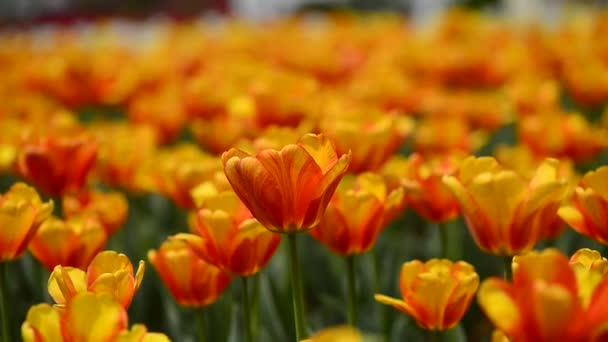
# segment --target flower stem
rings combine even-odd
[[[292,293],[292,298],[294,314],[294,318],[296,333],[296,341],[300,341],[306,337],[306,334],[304,324],[304,320],[302,288],[302,284],[297,249],[297,234],[288,234],[290,261],[290,270]]]
[[[443,340],[443,336],[441,331],[429,330],[427,331],[428,335],[428,341],[433,342],[439,342]]]
[[[207,342],[207,316],[206,312],[205,307],[201,307],[198,311],[198,327],[199,341],[202,342]]]
[[[0,265],[0,313],[2,321],[2,342],[9,342],[11,341],[9,321],[8,314],[8,301],[6,277],[7,273],[8,264],[5,262],[1,262]]]
[[[513,257],[511,256],[506,256],[503,258],[504,266],[504,277],[506,281],[511,281],[512,279],[512,263]]]
[[[251,300],[251,327],[253,342],[257,342],[259,337],[259,296],[260,278],[259,274],[253,277],[253,292]]]
[[[450,249],[449,246],[449,240],[447,227],[445,223],[438,223],[438,229],[439,229],[441,248],[440,246],[441,254],[441,258],[448,258]]]
[[[243,315],[244,313],[243,322],[245,334],[245,342],[252,342],[251,319],[250,303],[249,299],[248,278],[246,277],[241,277],[242,282],[242,286]]]
[[[348,324],[356,328],[357,322],[356,287],[355,261],[355,255],[346,256],[347,274],[348,301]]]

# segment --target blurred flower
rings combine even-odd
[[[173,238],[185,241],[197,256],[228,273],[243,277],[254,275],[268,263],[278,247],[281,240],[280,235],[271,232],[264,228],[257,220],[253,219],[249,211],[234,192],[230,190],[216,192],[210,189],[210,193],[204,202],[203,208],[198,211],[196,223],[196,231],[200,236],[192,234],[178,234]]]
[[[219,158],[202,152],[196,145],[188,144],[182,144],[175,146],[159,150],[146,161],[140,170],[139,179],[139,183],[142,188],[158,192],[169,198],[179,206],[185,209],[195,209],[195,205],[194,200],[191,195],[191,191],[198,185],[206,181],[210,181],[222,176],[222,165]]]
[[[413,154],[407,159],[407,164],[403,170],[399,170],[385,171],[400,175],[400,181],[406,190],[406,197],[408,204],[412,206],[416,213],[426,220],[433,222],[443,223],[454,219],[460,215],[460,207],[457,200],[449,189],[442,181],[442,176],[455,174],[460,164],[466,156],[456,153],[442,156],[424,157],[418,154]]]
[[[574,270],[577,282],[579,297],[583,305],[587,307],[597,285],[605,278],[608,273],[608,260],[602,257],[599,252],[585,248],[582,248],[575,252],[571,257],[569,262],[572,269]]]
[[[504,86],[505,93],[514,101],[516,113],[520,116],[524,116],[560,107],[560,85],[555,79],[541,78],[527,75],[522,77],[517,77]]]
[[[10,261],[19,258],[25,250],[40,226],[51,214],[53,210],[53,202],[49,201],[43,203],[35,189],[23,183],[16,183],[5,193],[0,198],[0,262]]]
[[[66,218],[79,217],[93,217],[97,218],[104,228],[108,237],[121,227],[125,222],[127,218],[128,208],[128,202],[124,195],[120,192],[104,192],[96,190],[85,190],[76,194],[66,195],[63,198],[63,214]]]
[[[608,259],[602,257],[600,253],[597,251],[586,248],[581,248],[572,255],[570,259],[570,264],[573,268],[577,268],[581,267],[587,270],[593,270],[598,272],[603,275],[608,275]]]
[[[228,115],[215,117],[208,119],[197,119],[192,121],[190,128],[193,136],[197,143],[210,152],[216,154],[220,154],[234,146],[238,140],[255,132],[257,129],[254,124],[250,119]]]
[[[343,178],[329,204],[318,226],[309,232],[312,236],[333,252],[342,255],[352,255],[361,254],[373,247],[377,237],[399,210],[403,201],[403,189],[399,188],[389,191],[381,176],[373,173],[364,173],[357,176],[348,174]]]
[[[490,342],[510,342],[509,338],[506,336],[499,330],[494,330],[492,333],[491,337]]]
[[[184,241],[174,239],[163,242],[158,250],[150,250],[148,253],[148,259],[158,273],[163,282],[179,305],[190,307],[199,307],[213,304],[218,298],[231,281],[231,277],[216,267],[207,263],[194,254],[189,246]]]
[[[107,240],[107,236],[103,227],[95,218],[74,218],[63,220],[55,217],[51,217],[43,223],[30,243],[29,248],[34,257],[46,267],[51,272],[56,265],[69,266],[85,269],[98,252],[102,250]]]
[[[100,178],[105,184],[125,189],[131,192],[137,190],[136,175],[138,169],[147,157],[148,158],[156,151],[158,140],[156,132],[149,125],[137,125],[120,122],[104,123],[102,124],[96,123],[89,128],[92,134],[96,136],[99,143],[99,151],[95,170],[96,176]]]
[[[352,327],[348,326],[339,326],[337,327],[326,328],[320,331],[313,335],[310,339],[302,340],[299,342],[362,342],[363,338],[360,332],[356,329]]]
[[[571,114],[547,112],[548,113],[525,117],[520,120],[518,127],[518,133],[519,139],[531,149],[536,154],[541,157],[569,158],[575,161],[583,161],[591,159],[603,151],[608,147],[608,130],[593,126],[582,115],[577,113]]]
[[[414,121],[410,118],[387,113],[374,113],[373,115],[366,113],[367,115],[361,114],[339,117],[326,116],[320,123],[320,130],[335,142],[336,150],[339,154],[345,154],[352,150],[352,159],[348,171],[356,173],[378,170],[390,157],[393,153],[399,149],[404,141],[413,131]]]
[[[548,249],[541,252],[532,252],[515,258],[513,264],[513,281],[510,283],[498,278],[490,278],[483,281],[478,294],[478,303],[495,326],[511,339],[515,341],[602,341],[601,336],[606,333],[606,322],[608,318],[608,313],[603,302],[608,294],[608,279],[584,284],[590,288],[585,291],[578,287],[575,272],[569,265],[567,258],[556,249]],[[591,294],[587,301],[580,297],[581,291]]]
[[[140,261],[139,266],[136,273],[134,273],[133,266],[126,255],[112,251],[105,251],[96,255],[87,268],[86,272],[80,269],[71,267],[56,266],[50,276],[48,283],[48,292],[58,305],[64,305],[79,293],[84,292],[90,292],[100,295],[105,294],[109,295],[116,301],[126,308],[130,306],[131,302],[143,279],[145,268],[144,262]]]
[[[592,171],[590,171],[581,178],[570,200],[559,209],[558,214],[562,219],[576,231],[597,241],[603,244],[608,244],[608,220],[606,219],[608,203],[608,166],[604,166]]]
[[[19,153],[17,167],[20,174],[33,183],[42,191],[54,197],[59,197],[69,192],[78,192],[83,186],[89,172],[93,167],[96,159],[97,151],[97,144],[90,136],[81,134],[76,136],[60,136],[50,135],[29,140],[22,147]]]
[[[145,328],[140,325],[135,325],[132,331],[127,331],[128,319],[127,312],[119,303],[115,302],[108,296],[99,296],[89,293],[80,293],[67,303],[65,309],[60,310],[45,303],[32,306],[29,310],[25,321],[20,328],[24,342],[72,342],[79,341],[100,342],[104,341],[139,342],[143,341],[158,342],[170,341],[164,334],[155,334],[147,333]]]
[[[400,288],[403,301],[378,294],[374,295],[377,302],[392,306],[410,316],[422,327],[429,330],[447,330],[458,324],[471,302],[479,285],[479,278],[472,265],[462,261],[452,262],[446,259],[432,259],[424,263],[417,260],[404,263],[401,270],[400,279]]]
[[[145,124],[155,128],[161,143],[167,143],[174,140],[178,135],[186,123],[187,119],[187,114],[183,103],[182,102],[180,86],[169,81],[167,84],[144,92],[139,93],[131,99],[128,105],[127,112],[130,121],[139,124]]]
[[[452,118],[431,117],[418,120],[413,136],[413,150],[423,155],[436,154],[444,154],[453,152],[457,152],[471,153],[477,151],[485,143],[488,138],[488,134],[480,130],[472,130],[468,122],[461,118]]]
[[[264,150],[253,156],[234,148],[221,155],[225,173],[235,192],[259,222],[271,231],[291,234],[308,230],[316,226],[319,222],[337,186],[349,165],[351,158],[351,153],[338,156],[328,138],[322,135],[306,134],[297,143],[284,146],[280,151],[270,149]]]
[[[547,159],[537,168],[533,179],[527,180],[516,173],[503,167],[490,157],[469,157],[462,162],[456,176],[444,176],[443,181],[458,199],[469,230],[478,246],[483,250],[493,254],[510,256],[530,250],[545,234],[546,225],[554,221],[558,209],[568,190],[566,181],[558,179],[557,170],[559,162],[554,159]]]

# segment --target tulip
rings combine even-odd
[[[390,114],[371,116],[361,115],[352,117],[336,118],[329,116],[320,123],[321,131],[334,139],[338,153],[348,153],[352,148],[352,160],[349,168],[350,172],[358,173],[366,171],[375,171],[381,168],[394,152],[398,150],[413,130],[414,124],[413,120],[407,117]]]
[[[606,333],[606,322],[608,318],[608,311],[605,307],[604,302],[608,295],[608,279],[593,270],[582,284],[577,282],[577,266],[573,269],[569,264],[568,258],[555,249],[548,249],[541,252],[532,252],[516,257],[513,263],[513,282],[507,282],[498,278],[490,278],[483,281],[478,294],[478,302],[492,323],[513,341],[601,341],[600,336]]]
[[[79,217],[95,217],[104,228],[107,235],[110,236],[125,223],[127,217],[128,205],[127,200],[123,194],[119,192],[103,192],[95,190],[90,190],[71,195],[67,195],[63,197],[63,214],[66,218]]]
[[[158,250],[150,250],[148,253],[148,259],[163,281],[178,304],[187,307],[201,307],[213,304],[218,298],[231,281],[231,277],[220,269],[204,261],[196,256],[185,242],[177,239],[174,239],[163,242]]]
[[[44,202],[43,203],[35,189],[23,183],[16,183],[5,193],[0,198],[0,264],[19,258],[27,247],[31,239],[34,237],[40,226],[51,214],[53,210],[53,201]]]
[[[31,307],[21,328],[22,337],[25,342],[72,342],[77,341],[100,342],[108,341],[127,342],[167,342],[170,340],[165,335],[157,333],[148,333],[143,325],[134,325],[131,331],[127,330],[128,320],[127,313],[123,307],[108,296],[97,296],[91,293],[81,293],[76,296],[62,309],[55,308],[47,304],[39,304]]]
[[[510,256],[525,252],[533,248],[544,235],[546,225],[554,220],[560,203],[565,197],[568,189],[566,181],[558,179],[557,171],[558,161],[554,159],[546,159],[536,170],[534,177],[529,181],[511,170],[507,170],[490,157],[473,158],[469,157],[463,161],[457,174],[453,176],[444,176],[443,181],[454,194],[459,202],[469,230],[478,246],[483,250],[493,254]],[[505,264],[509,266],[511,261],[509,257]]]
[[[337,327],[326,328],[318,332],[309,339],[303,340],[299,342],[362,342],[363,338],[360,332],[354,328],[347,326],[341,326]]]
[[[69,266],[85,269],[98,252],[102,250],[107,240],[107,236],[103,227],[95,218],[75,218],[66,220],[62,220],[55,217],[52,217],[43,223],[31,242],[29,248],[34,257],[46,267],[51,272],[56,265]]]
[[[402,300],[397,299],[378,294],[375,295],[375,300],[383,304],[390,305],[410,316],[423,328],[432,331],[443,331],[452,328],[459,322],[469,306],[479,285],[479,277],[472,266],[466,262],[460,261],[454,263],[446,259],[432,259],[424,263],[417,260],[404,263],[401,269],[400,280],[400,285]]]
[[[212,181],[220,175],[222,166],[218,158],[207,154],[201,151],[197,146],[189,144],[184,144],[160,150],[142,165],[138,179],[139,186],[145,189],[160,193],[169,198],[182,208],[187,209],[195,209],[196,206],[191,195],[192,190],[200,184],[206,181]]]
[[[127,309],[130,305],[133,297],[142,282],[145,268],[143,261],[140,261],[139,266],[135,274],[132,265],[128,258],[124,254],[111,251],[105,251],[100,253],[92,260],[87,269],[86,272],[80,269],[71,267],[56,266],[49,278],[48,285],[49,293],[58,305],[63,306],[79,293],[84,292],[91,292],[99,295],[104,294],[110,295],[114,300],[122,305]]]
[[[303,303],[297,255],[296,233],[310,230],[318,224],[339,182],[346,171],[351,159],[351,153],[338,156],[328,138],[322,135],[306,134],[295,144],[286,145],[279,151],[269,149],[264,150],[253,156],[237,149],[232,149],[222,155],[225,174],[234,191],[257,220],[270,231],[288,234],[290,245],[290,262],[292,281],[292,295],[294,299],[294,316],[296,323],[296,336],[298,340],[305,337],[304,319],[302,311]]]
[[[84,185],[88,174],[95,164],[97,152],[97,144],[92,138],[85,134],[78,135],[67,135],[61,136],[49,135],[27,141],[22,147],[17,158],[17,170],[26,179],[34,184],[42,191],[53,197],[59,197],[67,193],[80,191]]]
[[[478,130],[474,131],[466,120],[459,118],[452,118],[430,117],[418,122],[413,137],[413,150],[425,156],[437,154],[447,154],[455,152],[468,153],[472,153],[479,149],[487,141],[487,134]]]
[[[582,178],[568,202],[560,207],[558,214],[566,223],[579,233],[589,237],[603,244],[608,244],[608,220],[606,219],[608,204],[608,182],[606,178],[608,175],[608,166],[603,166],[595,170],[588,172]]]
[[[231,281],[230,275],[211,264],[207,263],[194,254],[192,250],[184,241],[177,239],[171,239],[162,243],[158,250],[149,250],[148,259],[155,269],[177,303],[183,306],[199,308],[199,332],[201,341],[206,341],[207,331],[204,308],[216,302],[219,297]]]

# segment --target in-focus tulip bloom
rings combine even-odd
[[[468,308],[479,286],[479,278],[472,265],[462,261],[452,262],[446,259],[432,259],[424,263],[417,260],[404,263],[401,270],[400,279],[401,300],[378,294],[374,296],[378,302],[392,306],[410,316],[422,327],[426,329],[443,331],[451,328],[459,322]]]
[[[442,156],[430,157],[425,158],[418,154],[414,154],[409,157],[405,170],[401,170],[401,182],[406,190],[406,197],[408,204],[412,206],[416,213],[425,219],[432,222],[443,223],[454,219],[460,215],[460,207],[458,202],[453,194],[442,181],[443,176],[455,174],[459,165],[465,157],[460,154],[451,154]]]
[[[589,237],[603,244],[608,244],[608,166],[603,166],[595,170],[588,172],[580,179],[579,183],[568,202],[559,209],[558,214],[566,223],[579,233]]]
[[[602,275],[608,275],[608,259],[602,257],[600,253],[597,251],[586,248],[581,248],[572,255],[570,259],[570,263],[571,267],[575,268],[582,268],[586,270],[591,270],[599,272]]]
[[[513,281],[510,283],[498,278],[490,278],[483,281],[478,294],[478,302],[492,323],[513,341],[605,341],[607,330],[608,311],[604,302],[608,296],[608,278],[596,277],[594,282],[578,283],[576,273],[569,264],[568,258],[556,249],[548,249],[541,252],[532,252],[515,258],[513,264]]]
[[[414,127],[414,121],[410,118],[395,114],[383,113],[375,116],[363,115],[340,117],[336,118],[329,116],[320,123],[321,131],[335,141],[337,153],[345,154],[352,150],[352,159],[348,172],[360,173],[366,171],[377,171],[389,159],[392,154],[400,148],[404,141],[411,133]]]
[[[176,146],[160,150],[154,155],[141,167],[139,177],[139,183],[142,188],[160,193],[169,198],[179,206],[185,209],[195,209],[196,207],[190,192],[198,185],[206,181],[212,181],[220,175],[221,175],[222,165],[218,157],[206,154],[195,145],[189,144],[183,144]]]
[[[35,189],[23,183],[16,183],[5,193],[0,198],[0,262],[13,260],[20,257],[27,247],[30,241],[36,233],[40,225],[51,215],[53,208],[53,201],[43,203]]]
[[[128,327],[128,317],[124,308],[108,296],[100,297],[90,293],[81,293],[75,297],[66,305],[65,309],[61,311],[46,304],[39,304],[31,307],[22,326],[22,337],[26,342],[77,341],[114,341],[121,331]]]
[[[120,192],[105,192],[94,190],[88,190],[72,195],[67,195],[63,197],[63,215],[68,218],[77,217],[93,217],[97,218],[104,228],[108,237],[121,227],[126,221],[128,209],[128,203],[126,197]]]
[[[31,139],[24,144],[19,152],[17,164],[18,172],[42,191],[53,197],[59,197],[69,192],[78,192],[84,186],[88,174],[95,164],[97,152],[97,143],[87,134],[57,136],[51,135]]]
[[[204,261],[194,254],[191,249],[185,242],[176,239],[165,241],[158,250],[152,250],[148,252],[148,259],[155,269],[177,303],[186,307],[200,307],[210,305],[217,301],[219,297],[231,281],[231,277],[216,267]]]
[[[125,342],[166,342],[170,340],[164,335],[157,333],[147,333],[147,329],[140,325],[134,325],[131,331],[127,330],[128,318],[126,310],[109,296],[98,296],[94,294],[85,292],[77,295],[62,309],[55,308],[48,304],[39,304],[31,307],[21,328],[22,339],[26,342],[78,342],[82,341],[93,342],[106,342],[110,341]]]
[[[303,340],[299,342],[362,342],[363,338],[360,332],[356,329],[352,327],[348,326],[340,326],[336,327],[326,328],[318,332],[309,339]]]
[[[315,227],[319,222],[337,186],[347,169],[351,159],[351,153],[338,156],[328,138],[323,135],[306,134],[295,144],[286,145],[279,151],[270,149],[259,152],[255,157],[237,149],[232,149],[222,155],[225,174],[235,192],[259,222],[271,231],[290,234],[309,230]]]
[[[381,175],[370,173],[363,173],[358,176],[346,175],[338,187],[328,206],[326,212],[317,227],[309,232],[312,236],[332,251],[340,255],[354,255],[361,254],[372,248],[378,236],[382,230],[398,212],[403,202],[403,189],[399,188],[389,191]]]
[[[231,189],[208,197],[204,202],[204,207],[198,211],[196,222],[196,230],[199,235],[189,234],[178,234],[173,238],[185,241],[199,257],[228,273],[239,276],[250,276],[255,274],[268,263],[280,244],[281,236],[265,229],[257,220],[253,219],[248,210],[235,193]]]
[[[115,301],[128,308],[143,279],[145,267],[143,261],[140,261],[136,274],[134,272],[133,267],[126,255],[112,251],[105,251],[98,254],[91,262],[86,271],[76,268],[70,267],[56,266],[49,278],[48,285],[49,293],[58,305],[64,305],[75,296],[79,293],[87,291],[100,295],[105,294],[112,296]]]
[[[534,176],[530,181],[513,171],[504,168],[492,157],[469,157],[463,161],[456,176],[444,176],[443,181],[458,199],[469,230],[479,248],[492,254],[511,256],[530,250],[546,234],[545,230],[549,223],[554,221],[558,209],[568,190],[567,182],[558,178],[557,169],[559,162],[554,159],[547,159],[538,167]]]
[[[51,217],[43,223],[38,231],[30,243],[29,249],[36,259],[42,263],[49,271],[53,270],[55,266],[59,265],[76,267],[81,269],[85,269],[98,252],[102,250],[107,240],[107,235],[103,227],[96,218],[75,218],[66,220],[62,220],[55,217]]]

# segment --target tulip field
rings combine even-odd
[[[0,341],[53,342],[189,342],[315,342],[480,341],[503,342],[608,342],[608,237],[608,11],[582,7],[565,13],[556,25],[522,24],[497,15],[453,8],[424,28],[412,25],[407,17],[390,13],[310,12],[258,23],[236,18],[172,19],[101,19],[66,25],[52,24],[0,31]]]

